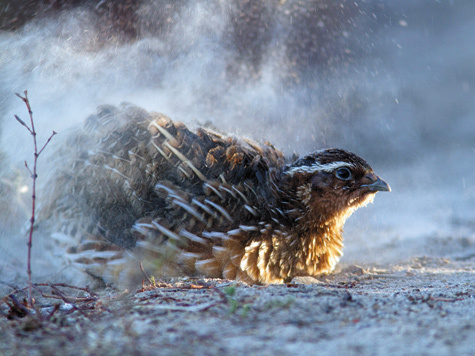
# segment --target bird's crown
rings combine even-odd
[[[331,172],[339,168],[347,167],[354,170],[358,170],[364,172],[371,172],[372,169],[368,163],[357,155],[342,149],[326,149],[317,151],[298,159],[284,169],[284,173],[287,174],[292,175],[296,173],[316,173],[321,171],[326,172]]]

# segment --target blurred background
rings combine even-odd
[[[28,115],[23,103],[15,94],[28,90],[40,142],[45,142],[53,130],[59,133],[47,149],[51,154],[66,136],[100,105],[130,102],[149,110],[162,112],[193,127],[202,124],[210,124],[222,131],[262,141],[267,139],[289,155],[295,152],[302,154],[324,147],[339,147],[353,151],[365,158],[394,190],[389,194],[378,194],[373,205],[354,214],[347,223],[345,235],[346,246],[342,266],[353,264],[372,266],[404,263],[418,256],[467,260],[475,258],[475,25],[475,2],[471,0],[356,0],[180,1],[162,0],[0,0],[0,276],[2,281],[25,280],[26,234],[19,232],[30,216],[30,183],[23,162],[34,157],[31,136],[14,118],[15,114],[27,121]],[[49,237],[37,235],[34,241],[34,279],[65,279],[58,261],[44,256]],[[53,171],[46,154],[39,159],[39,184],[43,173]]]

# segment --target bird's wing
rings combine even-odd
[[[258,229],[263,216],[262,208],[268,198],[266,182],[270,170],[280,168],[284,162],[282,153],[269,144],[260,145],[249,140],[242,140],[226,136],[201,128],[195,132],[161,114],[151,113],[130,104],[119,108],[108,106],[99,107],[97,114],[89,117],[82,131],[71,134],[56,154],[56,167],[50,180],[42,215],[43,220],[53,221],[53,228],[59,241],[68,241],[69,251],[84,263],[105,262],[109,253],[111,259],[120,260],[124,252],[116,247],[128,248],[135,247],[137,251],[151,252],[160,258],[174,255],[178,249],[185,263],[191,259],[197,267],[209,271],[226,253],[223,246],[243,245],[248,236]]]

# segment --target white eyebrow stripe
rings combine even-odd
[[[315,163],[310,166],[304,166],[294,167],[285,172],[286,174],[303,173],[313,173],[322,171],[327,172],[331,172],[339,168],[346,167],[350,168],[355,169],[354,164],[347,162],[340,161],[336,162],[333,162],[325,164]]]

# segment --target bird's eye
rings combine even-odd
[[[351,179],[352,175],[350,170],[347,168],[340,168],[336,170],[336,177],[342,180],[347,180]]]

